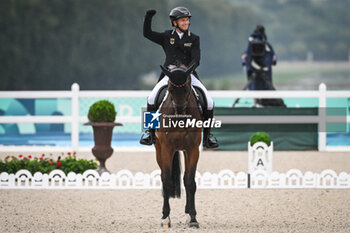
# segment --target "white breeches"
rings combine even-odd
[[[208,110],[212,110],[214,105],[213,101],[209,93],[203,84],[192,74],[191,75],[191,85],[197,87],[201,89],[205,95],[207,102],[207,108]],[[162,80],[158,82],[151,92],[151,93],[148,98],[148,104],[153,105],[155,104],[155,99],[159,90],[164,86],[167,86],[168,84],[168,76],[164,76]]]

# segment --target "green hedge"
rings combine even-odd
[[[90,106],[88,114],[88,118],[90,121],[91,122],[114,122],[117,113],[115,110],[114,104],[107,100],[96,101],[93,105]]]
[[[259,142],[263,142],[269,146],[270,146],[271,142],[270,135],[265,132],[257,132],[253,134],[250,138],[250,143],[252,147],[255,143]]]
[[[0,172],[14,173],[22,169],[29,170],[34,176],[34,172],[49,173],[53,170],[58,169],[62,170],[66,175],[70,172],[81,173],[87,170],[92,169],[97,169],[98,165],[94,160],[77,159],[75,155],[69,155],[62,160],[60,155],[57,160],[50,158],[45,158],[44,154],[40,157],[34,157],[34,158],[30,155],[26,156],[20,155],[18,157],[14,156],[8,156],[3,160],[0,159]]]

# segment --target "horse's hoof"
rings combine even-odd
[[[190,228],[199,228],[199,223],[197,222],[190,222],[189,225]]]
[[[168,217],[164,219],[161,219],[161,225],[160,223],[161,227],[166,228],[170,228],[171,226],[171,224],[170,217]]]

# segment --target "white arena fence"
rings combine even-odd
[[[9,174],[5,172],[0,174],[0,189],[161,189],[162,186],[160,174],[160,170],[155,170],[149,174],[140,172],[134,174],[128,170],[121,170],[115,174],[111,174],[106,172],[100,176],[96,170],[87,170],[82,174],[78,174],[71,172],[66,175],[62,170],[54,170],[48,174],[44,174],[37,172],[33,175],[27,170],[21,170],[14,174]],[[197,171],[195,177],[198,189],[244,189],[248,188],[261,189],[350,189],[350,173],[342,172],[338,175],[334,170],[325,170],[320,173],[307,172],[303,174],[300,170],[292,169],[285,173],[273,172],[270,174],[262,170],[249,174],[242,172],[235,173],[230,170],[222,170],[218,173],[214,173],[206,172],[202,174]]]
[[[79,124],[89,121],[86,116],[80,116],[79,111],[79,98],[120,98],[141,97],[146,99],[151,91],[81,91],[78,84],[74,83],[71,88],[71,91],[0,91],[0,98],[8,98],[31,99],[36,98],[40,99],[71,98],[71,116],[0,116],[0,124],[17,123],[71,123],[72,127],[71,134],[71,147],[13,146],[0,146],[0,150],[7,151],[90,151],[92,147],[85,147],[79,146]],[[261,116],[257,117],[247,116],[217,116],[215,120],[220,120],[224,123],[246,124],[259,123],[263,123],[276,124],[281,123],[285,124],[302,123],[318,123],[319,133],[318,151],[350,151],[350,146],[327,146],[326,139],[326,123],[333,122],[344,122],[344,117],[332,116],[326,116],[326,102],[327,98],[350,98],[350,91],[327,91],[326,85],[322,83],[317,91],[227,91],[210,91],[212,98],[230,98],[234,99],[239,98],[318,98],[319,116]],[[141,123],[141,113],[140,116],[117,117],[117,121],[123,123]],[[142,150],[154,150],[153,148],[147,147],[142,147]],[[350,116],[346,116],[346,122],[350,123]],[[128,148],[132,151],[137,148]]]

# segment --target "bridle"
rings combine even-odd
[[[172,82],[171,81],[169,77],[169,80],[168,80],[171,85],[177,88],[183,87],[188,83],[189,79],[187,78],[186,82],[184,82],[184,83],[179,85],[175,84]]]
[[[185,99],[185,102],[182,104],[176,104],[170,92],[169,91],[172,101],[172,103],[175,109],[175,113],[177,113],[177,109],[184,109],[186,108],[188,104],[188,100],[191,92],[192,90],[192,88],[190,88],[190,90],[187,95]],[[187,78],[186,82],[182,84],[178,85],[173,83],[173,81],[172,83],[169,77],[168,83],[169,81],[170,85],[174,86],[175,88],[179,88],[184,87],[188,83],[191,78]]]

